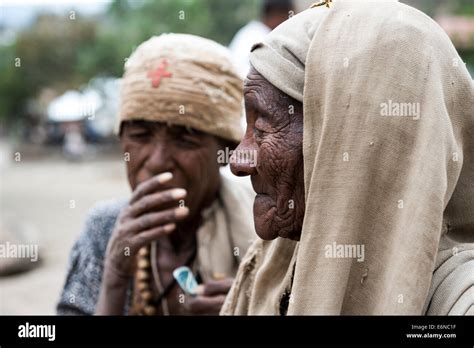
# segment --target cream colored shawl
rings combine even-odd
[[[269,35],[265,42],[254,47],[251,62],[260,73],[279,89],[303,102],[304,112],[303,154],[306,210],[300,243],[283,239],[255,242],[242,262],[235,282],[222,309],[221,314],[279,314],[281,300],[290,293],[287,313],[329,315],[348,314],[465,314],[473,311],[473,245],[474,237],[474,140],[473,84],[464,64],[447,36],[434,21],[419,11],[397,2],[334,1],[331,8],[320,7],[305,11],[282,24]],[[348,254],[328,253],[332,246],[364,246],[363,262]]]
[[[252,212],[253,200],[255,195],[249,184],[230,179],[221,174],[221,186],[218,198],[210,208],[203,212],[203,223],[197,233],[197,246],[198,244],[196,267],[204,282],[216,279],[235,276],[240,262],[251,244],[255,240],[256,236],[252,219]]]

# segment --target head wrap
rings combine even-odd
[[[286,21],[251,52],[251,64],[277,88],[303,102],[304,120],[303,143],[305,198],[306,208],[300,242],[279,238],[273,241],[257,241],[245,256],[221,314],[279,314],[281,301],[290,292],[287,314],[464,314],[473,312],[474,258],[474,114],[473,106],[474,90],[471,78],[464,64],[447,36],[435,22],[419,11],[394,1],[334,1],[333,6],[310,9]],[[362,259],[354,256],[358,247],[364,251]],[[411,114],[399,108],[413,107]]]
[[[263,42],[255,43],[251,49],[250,60],[253,67],[272,84],[285,93],[298,101],[303,102],[303,95],[306,59],[311,42],[322,19],[328,13],[322,9],[315,11],[304,11],[298,15],[297,19],[290,19],[274,29],[266,38]],[[287,23],[305,22],[305,26],[287,24]]]
[[[242,133],[240,122],[242,114],[242,82],[232,63],[228,50],[219,44],[208,39],[186,34],[164,34],[157,37],[153,37],[140,45],[126,62],[122,83],[119,125],[125,120],[144,120],[162,122],[169,124],[190,127],[235,142],[240,141]]]

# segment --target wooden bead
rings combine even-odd
[[[149,288],[150,288],[148,283],[146,282],[140,281],[142,282],[138,282],[137,287],[139,291],[142,291],[149,290]]]
[[[140,280],[148,280],[150,278],[150,274],[149,272],[145,270],[139,269],[137,272],[137,279]]]
[[[150,262],[146,259],[139,259],[138,262],[138,268],[141,269],[145,269],[149,267],[150,266]]]
[[[151,316],[156,314],[156,308],[150,305],[146,306],[145,306],[143,310],[144,310],[145,314]]]
[[[147,256],[149,255],[149,251],[148,247],[142,247],[141,249],[140,247],[139,254],[141,256]]]
[[[150,290],[146,290],[140,293],[141,298],[145,301],[149,301],[153,298],[151,297],[153,296],[151,291]]]

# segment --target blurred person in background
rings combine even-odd
[[[86,146],[85,140],[82,133],[81,124],[72,122],[65,125],[65,131],[63,145],[63,153],[68,160],[74,161],[78,161],[82,159],[85,154],[86,150]]]
[[[241,137],[240,119],[242,111],[242,81],[232,65],[229,52],[226,48],[210,40],[187,34],[163,34],[141,44],[127,61],[122,84],[119,131],[130,186],[133,192],[130,199],[100,203],[92,209],[87,219],[83,233],[72,249],[66,282],[57,308],[58,314],[151,315],[217,314],[231,285],[240,260],[253,238],[252,202],[254,195],[250,187],[220,175],[219,151],[234,149]],[[197,296],[186,296],[173,277],[173,271],[180,266],[188,266],[201,284],[196,290]]]
[[[262,4],[260,20],[253,20],[243,27],[236,33],[229,46],[240,74],[244,77],[248,72],[250,67],[249,62],[249,55],[252,45],[263,40],[263,39],[268,33],[290,17],[294,10],[294,8],[292,0],[264,0]]]

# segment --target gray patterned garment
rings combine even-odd
[[[71,252],[66,281],[57,308],[58,315],[93,315],[98,300],[103,271],[103,263],[106,251],[107,245],[117,218],[120,212],[126,205],[128,199],[123,199],[119,200],[98,202],[90,211],[87,217],[84,229],[79,239],[75,244]],[[131,295],[132,281],[127,296],[127,302],[124,309],[124,314],[127,314],[131,299]]]

